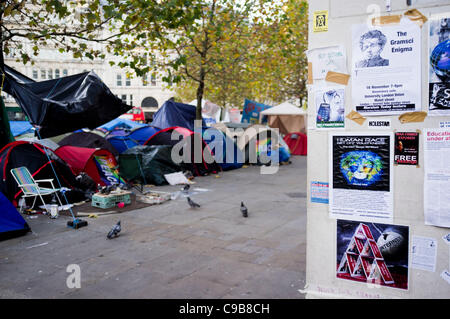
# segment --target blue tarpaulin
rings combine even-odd
[[[12,133],[14,137],[24,134],[33,132],[32,127],[32,125],[27,121],[10,121],[10,128]]]
[[[133,147],[138,145],[142,145],[153,135],[161,129],[155,127],[146,125],[146,126],[136,128],[132,130],[124,129],[118,129],[112,132],[107,137],[107,139],[119,153],[119,154]]]
[[[115,129],[123,129],[121,128],[128,129],[134,129],[134,128],[146,126],[146,124],[138,123],[127,119],[117,118],[97,128],[103,131],[106,131],[110,132]]]
[[[162,129],[178,126],[194,131],[194,121],[196,117],[196,107],[192,105],[179,103],[168,100],[161,107],[154,115],[153,118],[152,126],[158,127]],[[202,118],[202,128],[207,126]]]

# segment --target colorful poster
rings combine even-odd
[[[323,80],[326,76],[329,70],[330,71],[342,73],[347,73],[347,62],[345,48],[341,45],[334,46],[312,49],[307,51],[308,60],[312,65],[312,78],[315,80]]]
[[[248,123],[255,124],[259,123],[260,119],[260,113],[265,110],[273,106],[271,106],[245,99],[244,107],[242,116],[241,121],[243,123]],[[262,122],[264,122],[268,120],[263,117]]]
[[[363,223],[345,220],[337,220],[337,225],[336,276],[340,279],[348,280],[400,289],[408,290],[408,262],[409,240],[409,227],[397,225],[374,223]]]
[[[377,221],[392,222],[393,216],[393,179],[392,175],[393,167],[393,152],[392,133],[330,133],[330,157],[329,161],[330,191],[330,217],[373,222]]]
[[[358,112],[365,116],[370,115],[392,115],[421,110],[421,30],[419,26],[407,18],[403,18],[399,24],[392,24],[368,28],[367,24],[354,25],[352,31],[352,103]]]
[[[450,128],[440,128],[438,129],[424,129],[424,136],[424,204],[425,224],[443,227],[450,227],[450,159]]]
[[[118,172],[116,168],[117,164],[116,164],[114,159],[110,156],[94,156],[95,162],[97,166],[99,174],[104,184],[108,186],[117,184],[124,183],[124,179],[120,178]]]
[[[435,17],[429,20],[429,110],[428,115],[445,116],[450,115],[450,13],[448,13],[439,17]]]
[[[318,203],[328,204],[329,202],[329,183],[324,182],[312,181],[311,184],[310,190],[310,194],[311,202]]]
[[[419,133],[415,132],[395,132],[395,143],[394,164],[399,165],[419,165]]]
[[[345,111],[344,94],[344,87],[331,87],[321,87],[315,88],[314,97],[316,109],[316,128],[320,129],[331,128],[344,128],[344,115]]]

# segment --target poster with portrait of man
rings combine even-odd
[[[375,26],[364,24],[354,25],[352,29],[352,102],[357,112],[367,116],[375,115],[392,115],[421,110],[421,34],[419,26],[407,18],[403,18],[400,23]]]
[[[429,106],[429,110],[428,115],[445,116],[450,115],[450,13],[447,13],[440,16],[436,16],[429,20]]]

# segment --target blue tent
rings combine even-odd
[[[97,129],[99,129],[103,131],[106,131],[111,132],[112,130],[121,128],[130,129],[146,126],[146,124],[143,124],[132,121],[127,119],[117,118],[113,120],[104,124]]]
[[[196,107],[192,105],[178,103],[168,100],[161,107],[154,115],[152,125],[159,128],[164,129],[171,127],[177,127],[175,126],[186,128],[194,132],[194,121],[196,117]],[[207,126],[202,118],[202,128]]]
[[[117,129],[111,132],[106,138],[120,154],[128,149],[138,145],[142,145],[153,135],[161,129],[151,126],[146,125],[144,126],[135,128],[130,130],[128,129]]]
[[[12,133],[14,137],[24,134],[33,132],[32,128],[33,128],[29,121],[9,121],[10,125],[11,133]]]
[[[16,209],[6,197],[0,191],[0,240],[4,240],[24,235],[31,230],[29,226]]]
[[[214,128],[205,128],[202,135],[204,140],[211,150],[217,163],[221,166],[222,170],[226,170],[237,169],[242,167],[245,159],[243,154],[237,146],[232,139],[227,136],[222,132]]]

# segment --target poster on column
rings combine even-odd
[[[377,26],[370,26],[366,24],[354,25],[352,29],[352,104],[355,105],[356,111],[364,115],[392,115],[421,110],[421,30],[419,26],[407,18],[403,18],[400,23]]]
[[[409,226],[375,223],[366,223],[344,220],[337,220],[336,245],[336,277],[341,279],[373,284],[407,290],[408,286],[409,260],[408,256],[409,246]]]
[[[316,128],[321,129],[327,129],[344,128],[344,121],[345,105],[344,98],[345,98],[343,86],[326,86],[322,87],[316,87],[314,90],[314,98],[316,109]]]
[[[429,110],[428,115],[445,116],[450,116],[450,12],[441,16],[433,18],[429,20],[429,102]]]
[[[330,217],[351,220],[374,222],[392,222],[393,218],[393,137],[392,133],[342,133],[330,132],[329,139],[330,154],[329,165],[330,186],[329,191],[329,209]]]
[[[437,129],[424,129],[424,136],[424,206],[425,224],[450,228],[450,147],[450,128],[441,128]]]

